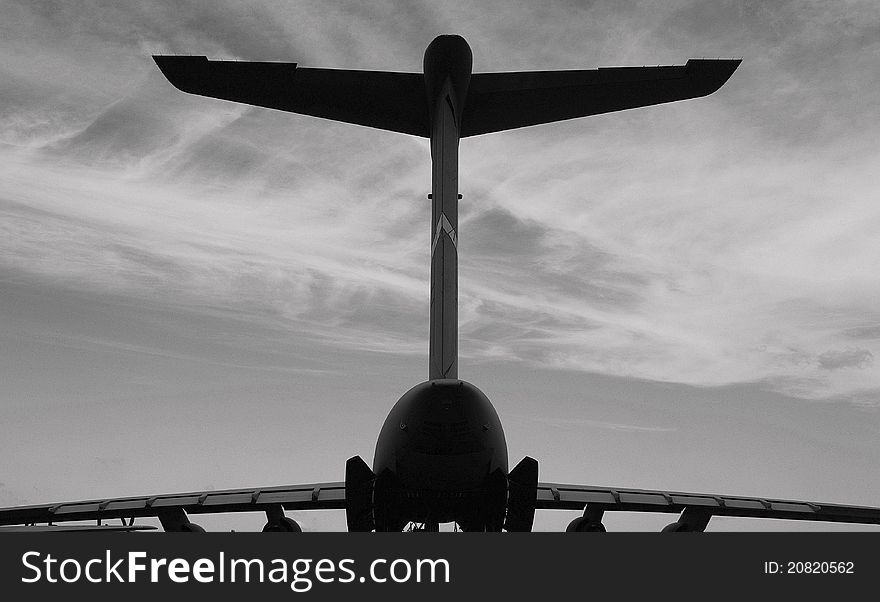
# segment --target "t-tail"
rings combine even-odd
[[[186,92],[430,138],[432,166],[430,256],[429,362],[428,379],[406,392],[390,411],[379,434],[372,469],[358,456],[346,464],[346,509],[349,531],[400,531],[410,522],[435,531],[440,523],[453,521],[466,531],[530,531],[533,523],[538,483],[538,463],[528,456],[508,472],[507,446],[501,423],[491,402],[476,386],[458,379],[458,153],[460,138],[706,95],[721,87],[741,61],[696,59],[679,66],[614,68],[574,71],[542,71],[503,73],[472,73],[472,52],[466,41],[455,34],[435,38],[425,52],[422,74],[302,68],[293,63],[210,61],[203,57],[156,56],[155,61],[172,84]]]
[[[430,121],[430,143],[432,163],[432,215],[430,295],[429,380],[457,378],[458,314],[457,282],[458,256],[458,153],[462,118],[472,71],[472,52],[464,39],[458,36],[442,36],[435,39],[427,48],[424,59],[424,75]]]
[[[154,56],[157,64],[172,84],[185,92],[430,138],[432,162],[432,189],[429,365],[429,380],[458,377],[457,263],[458,233],[458,152],[459,138],[703,96],[716,91],[742,62],[738,59],[690,59],[685,65],[472,74],[472,52],[466,41],[456,34],[435,37],[424,54],[423,73],[410,73],[304,68],[295,63],[228,61],[209,61],[205,56]]]

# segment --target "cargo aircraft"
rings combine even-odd
[[[263,531],[301,532],[301,527],[284,511],[344,508],[349,531],[438,530],[440,523],[452,523],[462,531],[531,531],[536,509],[578,510],[584,513],[568,525],[567,532],[603,532],[603,514],[612,511],[662,512],[677,515],[663,532],[703,531],[713,515],[880,524],[880,508],[761,498],[631,489],[539,482],[537,460],[526,456],[510,471],[504,430],[492,403],[478,387],[458,378],[457,329],[458,161],[461,138],[709,95],[719,89],[739,66],[740,59],[690,59],[684,65],[605,68],[585,70],[472,73],[472,50],[460,35],[441,35],[432,41],[424,54],[423,73],[300,68],[296,63],[209,60],[203,56],[154,56],[157,66],[172,85],[184,92],[428,138],[432,157],[430,304],[428,379],[407,391],[391,409],[378,436],[372,467],[357,455],[346,462],[344,482],[206,491],[0,508],[0,525],[53,525],[66,521],[122,519],[121,530],[134,530],[135,517],[157,517],[165,531],[200,532],[205,530],[191,520],[192,515],[227,512],[263,512],[267,518]]]

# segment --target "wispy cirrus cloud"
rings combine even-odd
[[[278,316],[292,333],[310,333],[341,346],[423,355],[426,325],[429,157],[426,143],[397,135],[184,95],[167,84],[149,60],[150,52],[175,52],[260,60],[294,60],[316,66],[416,70],[424,44],[447,27],[470,37],[478,69],[586,68],[599,64],[679,63],[691,55],[745,55],[745,61],[728,85],[710,98],[466,140],[462,143],[461,351],[470,360],[510,361],[705,386],[756,381],[804,397],[836,397],[880,389],[880,370],[875,365],[878,286],[871,274],[880,250],[874,120],[878,92],[866,63],[877,51],[877,11],[860,2],[844,9],[815,4],[680,3],[643,10],[576,3],[524,4],[504,18],[484,19],[486,9],[467,5],[400,10],[393,4],[344,3],[320,12],[269,2],[256,7],[150,2],[127,7],[111,3],[10,3],[9,20],[21,33],[3,41],[5,86],[0,123],[4,179],[2,265],[60,286],[85,287],[191,307],[231,307],[248,317]],[[368,24],[355,36],[342,25],[347,17]]]

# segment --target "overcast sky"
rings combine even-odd
[[[542,480],[880,505],[880,234],[880,69],[880,9],[874,1],[854,2],[255,2],[62,2],[0,0],[0,456],[0,505],[190,490],[342,480],[345,459],[358,453],[371,462],[376,436],[389,408],[406,389],[427,377],[430,155],[425,139],[182,94],[167,83],[150,58],[153,53],[203,54],[213,58],[290,61],[313,67],[419,71],[425,47],[439,33],[461,33],[473,48],[475,72],[685,63],[689,57],[744,57],[730,81],[711,97],[466,139],[461,143],[460,304],[460,374],[492,398],[505,427],[512,465],[527,453],[539,459]],[[660,528],[669,517],[609,517],[609,528]],[[296,514],[308,528],[344,528],[341,513]],[[715,519],[709,529],[790,528],[785,523]],[[574,513],[543,513],[538,528],[561,529]]]

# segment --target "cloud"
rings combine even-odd
[[[77,45],[94,39],[117,47],[138,48],[142,45],[162,45],[172,52],[192,52],[192,46],[201,46],[207,52],[224,51],[245,59],[287,60],[301,52],[292,41],[291,36],[263,6],[244,5],[233,2],[175,2],[168,0],[153,0],[132,5],[126,5],[100,0],[81,2],[74,6],[57,0],[38,0],[34,2],[15,2],[16,17],[45,40]]]
[[[843,332],[844,335],[850,338],[861,339],[867,339],[871,340],[876,339],[880,339],[880,325],[868,325],[870,326],[865,326],[850,328]]]
[[[158,101],[156,93],[145,95],[136,90],[134,94],[113,103],[104,109],[80,131],[61,138],[43,147],[48,151],[77,159],[82,162],[107,168],[115,164],[123,167],[136,162],[177,143],[181,137],[175,120],[167,113],[167,105]],[[149,85],[141,87],[156,90],[159,77],[148,78]]]
[[[591,429],[599,429],[623,432],[628,433],[667,433],[679,430],[675,427],[671,427],[651,425],[644,425],[617,423],[605,421],[582,419],[555,419],[536,416],[527,416],[516,414],[511,414],[510,417],[559,429],[574,430]]]
[[[423,140],[182,94],[165,82],[149,58],[149,52],[182,52],[337,67],[417,70],[425,44],[440,31],[461,31],[472,41],[477,69],[585,68],[600,64],[680,62],[691,55],[746,55],[729,84],[708,98],[469,139],[462,142],[460,249],[461,351],[469,360],[506,361],[707,386],[756,381],[806,397],[834,396],[880,387],[880,373],[873,364],[878,288],[874,274],[880,211],[874,199],[877,186],[876,70],[865,65],[876,45],[877,16],[860,3],[849,13],[823,5],[680,2],[648,10],[591,3],[520,4],[489,21],[484,8],[466,4],[402,8],[394,3],[321,5],[266,2],[258,5],[153,2],[137,4],[12,3],[8,21],[18,33],[0,42],[5,85],[0,113],[0,176],[4,177],[2,266],[60,286],[89,288],[172,305],[231,309],[256,321],[271,315],[293,332],[360,349],[423,353],[427,311],[429,150]]]
[[[873,355],[869,350],[852,348],[852,349],[832,351],[826,351],[818,356],[819,365],[822,369],[829,370],[836,370],[844,368],[863,368],[873,363]]]

